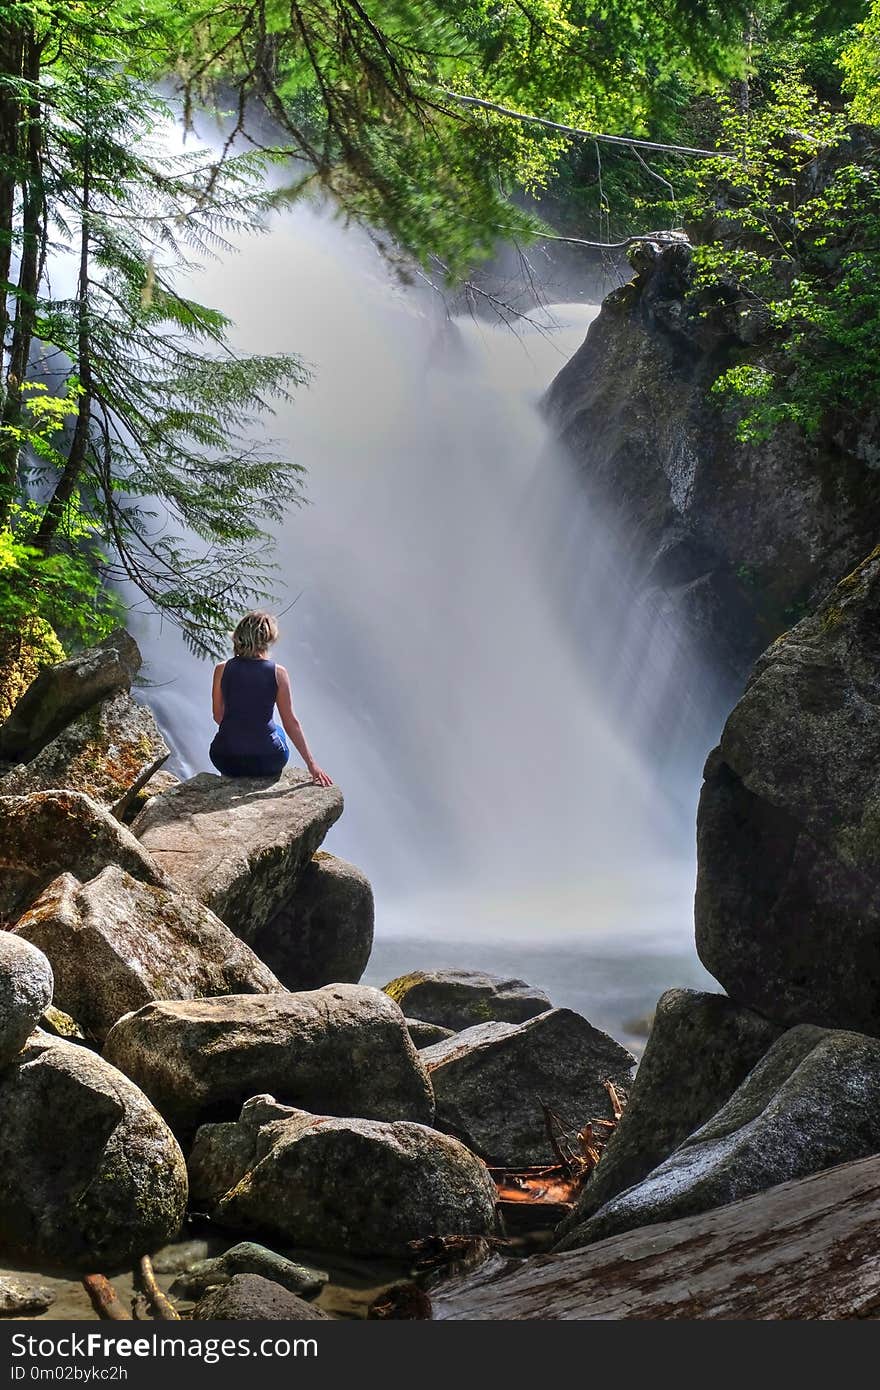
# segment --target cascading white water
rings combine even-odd
[[[624,956],[638,936],[689,951],[693,834],[640,754],[635,725],[656,702],[676,703],[675,677],[639,638],[622,686],[617,655],[632,645],[621,584],[593,597],[578,596],[578,622],[561,594],[555,568],[570,526],[588,553],[601,554],[604,574],[614,561],[613,545],[587,511],[572,474],[554,454],[537,405],[540,394],[581,340],[595,307],[562,305],[516,334],[469,319],[450,321],[432,290],[400,287],[365,236],[304,205],[277,217],[269,233],[203,273],[192,290],[231,315],[241,350],[297,352],[313,365],[315,382],[277,415],[270,430],[308,470],[309,507],[291,511],[278,536],[279,610],[301,595],[284,619],[277,657],[291,670],[295,702],[315,755],[345,790],[346,812],[326,846],[359,864],[374,882],[379,935],[468,940],[519,936],[533,942],[576,936],[618,941]],[[173,628],[140,620],[152,702],[186,770],[208,769],[210,667],[189,655]]]

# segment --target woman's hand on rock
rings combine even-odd
[[[333,785],[332,778],[316,764],[309,767],[312,778],[313,784],[323,787],[329,787]]]

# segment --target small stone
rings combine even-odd
[[[202,1260],[187,1267],[174,1282],[170,1290],[172,1297],[198,1298],[211,1288],[229,1283],[234,1276],[241,1274],[257,1274],[299,1295],[317,1294],[330,1278],[328,1273],[293,1261],[261,1245],[251,1242],[240,1242],[216,1257]]]
[[[180,1274],[196,1263],[210,1258],[212,1254],[220,1251],[226,1243],[220,1237],[208,1239],[196,1239],[181,1241],[162,1247],[152,1255],[151,1260],[155,1273]]]
[[[40,1028],[48,1034],[71,1041],[83,1043],[87,1042],[85,1032],[75,1019],[54,1005],[49,1005],[44,1011],[40,1019]]]
[[[226,1284],[207,1293],[193,1310],[192,1320],[234,1321],[319,1320],[329,1319],[329,1315],[277,1283],[255,1274],[237,1274]]]
[[[47,1310],[56,1299],[56,1293],[48,1287],[29,1283],[13,1278],[4,1276],[0,1278],[0,1317],[15,1317],[22,1318],[41,1314]]]

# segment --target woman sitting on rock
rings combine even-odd
[[[304,760],[315,784],[326,787],[332,785],[332,780],[316,763],[310,751],[302,728],[293,710],[290,681],[287,670],[268,658],[268,652],[279,636],[278,623],[272,615],[257,611],[244,615],[233,633],[234,658],[215,666],[212,695],[213,717],[219,728],[210,748],[210,760],[222,775],[233,777],[278,777],[289,759],[289,746],[273,718],[276,704],[283,728]]]

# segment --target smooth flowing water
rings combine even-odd
[[[297,352],[313,366],[314,381],[272,421],[271,431],[308,470],[309,507],[290,512],[278,536],[278,611],[288,607],[276,656],[291,670],[295,703],[316,757],[345,790],[346,809],[326,848],[357,863],[373,881],[377,902],[377,950],[367,979],[380,983],[399,970],[442,964],[517,969],[607,1025],[650,1007],[663,985],[701,979],[692,948],[693,820],[699,759],[708,745],[707,720],[667,622],[633,598],[621,549],[587,507],[572,470],[555,452],[537,404],[543,390],[583,338],[596,306],[572,303],[538,311],[516,333],[469,319],[450,319],[439,296],[426,286],[401,287],[365,236],[304,205],[277,218],[269,233],[203,273],[192,289],[231,315],[239,349]],[[188,654],[173,628],[142,617],[139,630],[152,686],[146,692],[187,772],[208,768],[210,666]]]

